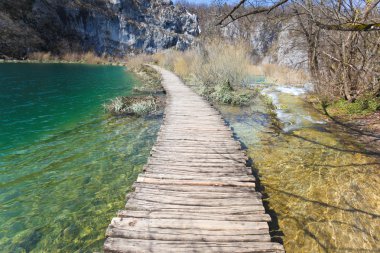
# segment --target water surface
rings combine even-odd
[[[268,196],[266,200],[271,208],[277,215],[279,231],[272,230],[272,234],[282,239],[287,252],[298,253],[323,252],[380,252],[380,194],[380,156],[367,151],[366,147],[360,146],[347,130],[330,122],[302,100],[302,95],[307,91],[303,89],[283,86],[268,86],[262,91],[270,97],[277,108],[276,113],[278,122],[274,123],[267,106],[259,97],[253,105],[245,108],[221,107],[222,112],[244,144],[248,147],[248,154],[252,159],[255,170],[261,180],[262,190]]]
[[[133,86],[136,82],[122,67],[61,64],[0,64],[0,190],[0,252],[87,252],[100,251],[104,240],[105,229],[117,210],[122,209],[125,203],[124,196],[140,171],[147,158],[160,124],[160,118],[119,118],[107,117],[101,105],[116,96],[130,94]]]

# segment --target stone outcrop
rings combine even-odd
[[[234,40],[243,38],[250,42],[252,50],[252,56],[255,62],[260,63],[270,63],[282,65],[298,69],[307,69],[307,58],[306,43],[302,36],[293,32],[297,29],[295,20],[288,20],[280,23],[276,22],[270,23],[266,21],[253,21],[247,24],[242,23],[238,21],[232,23],[226,27],[222,28],[222,35],[227,38]]]
[[[176,6],[169,0],[20,0],[16,1],[10,0],[0,0],[0,57],[21,58],[31,52],[40,51],[49,51],[55,54],[71,52],[78,52],[93,51],[99,54],[107,54],[117,56],[143,52],[152,53],[162,49],[173,47],[183,50],[190,46],[199,32],[197,16],[190,13],[182,7]]]

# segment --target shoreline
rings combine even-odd
[[[8,60],[0,59],[0,64],[3,63],[15,63],[13,64],[21,63],[40,64],[81,64],[98,65],[117,66],[122,66],[126,67],[127,66],[126,62],[107,62],[109,63],[104,62],[95,64],[82,61],[74,61],[54,60],[50,61],[30,60]]]

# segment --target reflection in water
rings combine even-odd
[[[353,139],[342,127],[332,124],[326,124],[321,116],[306,104],[298,97],[302,92],[290,94],[289,89],[282,87],[271,87],[266,91],[274,97],[274,101],[281,111],[286,111],[286,117],[278,117],[284,127],[281,131],[270,125],[271,121],[262,102],[258,99],[254,105],[243,110],[226,107],[219,108],[248,149],[248,154],[253,160],[253,165],[259,174],[261,182],[267,195],[270,208],[277,214],[279,226],[284,235],[283,240],[287,252],[380,252],[379,242],[380,228],[380,196],[378,192],[380,185],[380,163],[378,155],[358,148]]]

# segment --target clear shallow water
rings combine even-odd
[[[102,104],[115,96],[129,94],[135,81],[122,67],[81,65],[45,64],[0,64],[0,142],[0,252],[87,252],[100,251],[103,244],[105,229],[117,210],[123,208],[125,195],[145,163],[161,122],[161,118],[110,118],[103,112]]]
[[[272,231],[274,235],[280,236],[284,242],[285,250],[292,253],[329,252],[380,252],[380,197],[379,193],[380,185],[380,160],[378,155],[373,155],[366,151],[365,147],[359,147],[345,129],[330,123],[301,99],[302,90],[294,90],[281,86],[273,86],[264,91],[270,96],[278,108],[276,111],[282,126],[281,130],[274,126],[265,104],[258,98],[254,105],[246,108],[236,108],[225,106],[220,107],[221,112],[229,122],[241,140],[248,147],[248,155],[253,159],[253,165],[260,177],[263,190],[268,196],[266,200],[273,211],[277,214],[280,231]]]

